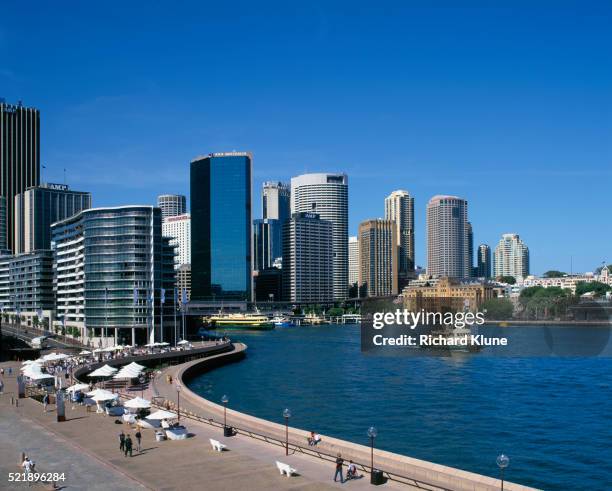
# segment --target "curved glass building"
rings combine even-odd
[[[124,344],[142,344],[160,340],[174,341],[173,314],[173,290],[175,286],[174,247],[169,244],[169,239],[162,237],[162,217],[160,209],[152,206],[124,206],[113,208],[96,208],[83,211],[72,217],[52,225],[52,245],[54,256],[56,302],[57,316],[68,326],[74,326],[83,330],[83,335],[95,345]]]

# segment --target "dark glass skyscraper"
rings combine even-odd
[[[191,163],[190,175],[192,230],[192,284],[191,301],[216,301],[229,300],[252,301],[252,270],[251,191],[252,157],[249,153],[239,152],[216,153],[194,159]]]
[[[7,104],[0,99],[0,196],[6,197],[6,237],[8,249],[14,250],[13,240],[14,220],[14,196],[33,186],[38,186],[40,178],[40,114],[37,109],[23,107],[21,103],[14,105]]]

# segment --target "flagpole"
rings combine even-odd
[[[161,342],[165,342],[164,335],[164,328],[163,324],[164,316],[165,292],[165,289],[161,287],[160,296],[160,324],[161,338]]]
[[[177,329],[177,310],[178,296],[177,289],[175,286],[174,291],[174,338],[175,346],[177,346],[178,339],[177,338],[178,334]]]

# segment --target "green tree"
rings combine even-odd
[[[481,310],[486,311],[485,319],[498,320],[503,320],[512,319],[514,308],[513,302],[506,298],[494,298],[484,301],[481,307]]]
[[[516,283],[516,279],[512,276],[511,276],[505,275],[507,276],[499,276],[497,277],[497,281],[508,284],[513,285]]]
[[[578,296],[582,295],[586,293],[593,292],[598,295],[603,295],[612,289],[609,285],[596,281],[590,282],[578,282],[576,285],[576,295]]]
[[[544,273],[544,277],[547,278],[560,278],[568,275],[567,274],[567,273],[561,271],[555,270],[549,270]]]
[[[345,310],[339,307],[332,307],[334,308],[330,308],[327,313],[329,317],[339,317],[343,315]]]

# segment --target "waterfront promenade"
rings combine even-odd
[[[65,489],[90,489],[90,483],[108,476],[109,489],[202,489],[203,481],[211,489],[226,490],[242,489],[249,490],[289,489],[312,490],[346,487],[353,489],[372,489],[367,472],[364,478],[341,485],[332,481],[334,463],[296,450],[295,446],[306,446],[306,432],[296,429],[290,429],[290,454],[288,458],[278,440],[284,440],[284,427],[233,411],[228,410],[228,424],[243,428],[236,437],[224,438],[220,427],[188,417],[185,411],[222,422],[222,408],[193,394],[183,385],[181,392],[181,421],[194,436],[186,440],[155,442],[153,430],[143,430],[143,452],[128,459],[119,453],[117,435],[122,430],[134,434],[135,430],[115,423],[115,419],[86,411],[84,407],[67,405],[67,422],[57,423],[54,411],[44,413],[41,404],[31,399],[20,399],[18,409],[10,404],[11,393],[0,396],[0,425],[11,428],[11,435],[16,434],[22,438],[13,438],[0,455],[1,482],[6,484],[6,472],[15,471],[21,450],[31,452],[41,471],[66,472]],[[452,486],[428,486],[422,483],[402,483],[390,481],[383,486],[388,489],[445,489],[498,490],[501,484],[498,480],[395,455],[411,463],[418,462],[428,470],[427,478],[432,482],[450,472],[455,481]],[[185,371],[200,371],[219,364],[232,357],[232,352],[223,352],[206,358],[167,368],[157,375],[143,395],[148,398],[156,397],[176,401],[176,383]],[[364,447],[324,436],[324,440],[318,450],[325,452],[341,451],[347,460],[353,453],[362,460]],[[275,465],[276,459],[298,469],[299,476],[289,478],[280,476]],[[387,452],[376,451],[376,460],[385,469],[405,472],[405,468],[392,466]],[[227,444],[229,451],[218,453],[211,449],[209,437]],[[255,433],[268,435],[269,442],[251,437],[244,430],[249,429]],[[14,391],[14,380],[5,378],[5,392]],[[506,483],[506,490],[525,490],[530,488]],[[246,347],[238,344],[234,349],[234,356]],[[172,375],[175,381],[169,385],[166,375]],[[56,446],[44,444],[50,437]],[[12,363],[14,373],[20,365]],[[97,472],[87,473],[89,468],[95,468]],[[36,442],[35,446],[27,446],[27,442]],[[466,480],[466,474],[476,482]]]
[[[4,444],[0,457],[0,489],[25,489],[23,484],[10,485],[7,481],[8,472],[19,472],[18,462],[21,451],[28,451],[41,472],[66,472],[66,482],[60,484],[66,489],[115,489],[194,490],[198,489],[233,490],[324,490],[345,486],[354,489],[371,489],[366,478],[341,485],[332,483],[333,465],[299,455],[286,458],[282,449],[247,437],[233,437],[228,444],[229,451],[220,454],[212,450],[208,438],[223,440],[219,429],[189,420],[182,420],[194,437],[185,440],[156,442],[152,430],[143,430],[143,453],[134,452],[134,458],[125,457],[119,452],[117,435],[123,430],[134,435],[135,431],[126,425],[114,424],[115,419],[91,412],[87,412],[84,407],[67,405],[67,422],[57,423],[54,410],[44,413],[42,405],[33,399],[21,399],[17,408],[11,405],[11,393],[15,381],[5,377],[5,394],[0,396],[0,429],[10,428],[11,444]],[[298,469],[300,475],[290,478],[280,476],[275,465],[276,460],[288,463]],[[49,485],[37,484],[33,489],[50,489]],[[411,489],[404,486],[393,486],[394,489]],[[20,366],[13,362],[14,371]]]

